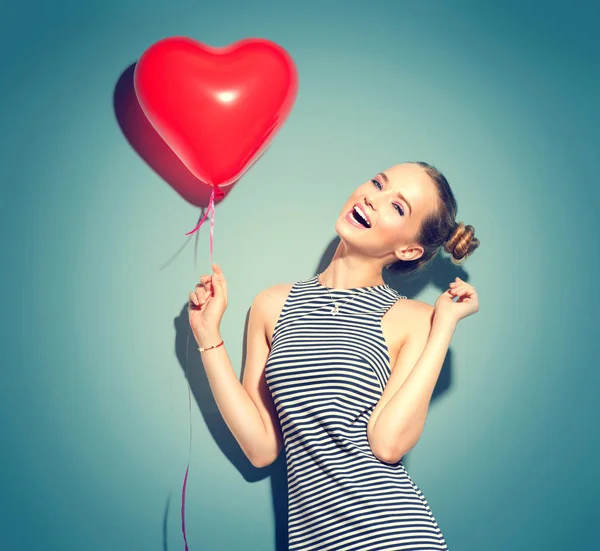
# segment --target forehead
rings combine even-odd
[[[414,210],[427,209],[434,205],[436,194],[435,184],[426,172],[423,167],[412,163],[403,163],[391,167],[383,171],[388,177],[390,187],[401,191],[413,207]]]

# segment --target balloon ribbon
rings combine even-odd
[[[189,380],[187,376],[187,353],[186,355],[186,378],[188,381],[188,402],[190,427],[189,442],[189,452],[187,465],[182,490],[182,502],[181,511],[183,536],[185,544],[185,551],[189,551],[185,526],[185,500],[187,481],[189,469],[189,465],[191,456],[192,432],[191,417],[191,400],[189,384]],[[209,203],[207,210],[202,218],[195,228],[185,235],[189,235],[197,231],[207,218],[209,212],[211,213],[210,230],[210,260],[212,265],[214,221],[214,211],[215,213],[214,203],[215,199],[223,198],[225,194],[218,186],[213,186]],[[189,340],[189,332],[188,337]]]
[[[208,207],[203,217],[198,223],[194,229],[184,235],[189,235],[197,231],[207,218],[209,212],[211,213],[210,228],[210,262],[212,267],[213,240],[214,226],[214,214],[215,210],[214,205],[214,201],[223,198],[225,194],[218,186],[211,186],[213,187]]]

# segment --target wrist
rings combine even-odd
[[[207,329],[196,332],[195,337],[199,347],[207,347],[215,345],[219,343],[222,339],[220,332],[218,328],[211,329]]]
[[[433,326],[441,327],[451,331],[455,331],[458,321],[453,318],[449,316],[434,316],[433,321]]]

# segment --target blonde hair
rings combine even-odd
[[[412,162],[422,167],[435,184],[438,194],[438,208],[422,221],[421,227],[417,235],[417,241],[424,249],[423,255],[415,260],[398,260],[388,266],[391,273],[406,273],[423,268],[433,260],[442,247],[450,255],[450,259],[453,264],[460,265],[479,247],[480,243],[479,239],[475,237],[475,228],[471,225],[466,225],[462,222],[456,222],[457,204],[449,183],[443,174],[433,166],[423,161]]]

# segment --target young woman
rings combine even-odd
[[[398,164],[359,186],[346,202],[335,225],[341,240],[331,262],[323,272],[297,283],[276,285],[256,295],[250,312],[247,355],[242,384],[238,381],[220,336],[219,325],[227,305],[227,287],[222,270],[214,263],[212,276],[204,275],[189,296],[189,317],[215,399],[225,421],[253,465],[261,467],[271,464],[285,446],[288,482],[288,531],[290,551],[447,550],[447,544],[422,492],[407,473],[401,458],[417,443],[424,428],[429,403],[451,339],[459,320],[478,311],[478,298],[474,288],[457,277],[432,306],[400,295],[383,281],[382,271],[409,272],[423,267],[444,247],[454,263],[460,263],[480,245],[472,227],[455,222],[457,205],[446,178],[429,164],[421,162]]]

